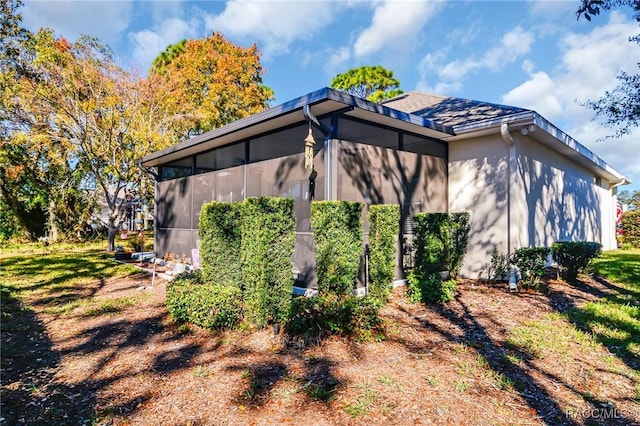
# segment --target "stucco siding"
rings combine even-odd
[[[508,250],[507,236],[508,224],[508,146],[498,134],[472,140],[452,142],[449,147],[449,168],[448,172],[449,192],[449,212],[470,212],[470,234],[467,254],[460,273],[462,277],[479,278],[485,271],[494,249],[504,253]]]
[[[581,241],[597,241],[608,247],[610,235],[608,225],[612,201],[607,183],[602,183],[590,172],[571,160],[540,144],[523,136],[517,139],[518,167],[517,176],[523,189],[524,199],[516,207],[526,212],[526,222],[520,226],[523,245],[530,246],[550,246],[553,242],[566,240]]]

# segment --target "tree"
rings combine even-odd
[[[623,71],[616,76],[620,84],[611,91],[606,91],[602,97],[596,100],[590,100],[583,104],[593,110],[596,115],[605,119],[604,126],[616,130],[611,137],[619,137],[631,133],[632,129],[640,126],[640,73],[632,74]],[[576,13],[578,20],[582,15],[590,22],[593,16],[599,15],[602,10],[608,10],[614,7],[627,6],[633,8],[635,21],[640,22],[640,0],[581,0],[581,4]],[[640,34],[633,37],[628,41],[640,44]]]
[[[31,72],[24,74],[14,86],[13,96],[9,97],[6,110],[12,115],[12,122],[18,124],[7,138],[13,148],[26,147],[28,155],[41,155],[30,162],[51,170],[58,165],[62,178],[46,189],[57,201],[68,195],[67,189],[82,186],[101,196],[109,210],[108,220],[109,250],[115,249],[115,236],[121,222],[125,191],[131,191],[142,178],[142,173],[136,163],[139,158],[148,153],[167,146],[171,139],[165,112],[156,102],[159,87],[124,70],[116,64],[109,48],[99,43],[97,39],[84,36],[72,44],[63,38],[55,38],[51,30],[40,30],[30,44]]]
[[[239,47],[228,41],[219,33],[213,33],[210,37],[196,40],[188,40],[181,49],[179,45],[169,46],[165,52],[169,52],[164,59],[156,59],[167,66],[152,68],[149,76],[151,80],[158,81],[163,90],[159,95],[158,101],[174,118],[171,125],[177,132],[178,140],[202,133],[256,113],[265,109],[273,98],[273,91],[262,83],[263,68],[260,63],[260,55],[255,45],[248,48]]]
[[[152,69],[157,73],[162,74],[166,72],[167,66],[181,54],[185,52],[185,45],[188,39],[184,39],[179,42],[169,46],[154,59],[152,63]]]
[[[402,94],[404,92],[399,87],[401,82],[393,77],[393,72],[381,66],[362,66],[362,67],[351,69],[345,73],[339,74],[334,77],[330,83],[330,87],[374,102],[379,102]]]
[[[627,190],[622,190],[617,196],[618,200],[621,204],[626,205],[632,210],[640,210],[640,190],[636,190],[632,193]]]

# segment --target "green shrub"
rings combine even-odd
[[[444,213],[417,213],[414,218],[416,224],[414,244],[415,248],[415,264],[416,272],[424,276],[441,271],[449,271],[451,277],[456,278],[467,250],[470,226],[469,224],[470,218],[469,214],[465,212],[448,214]]]
[[[258,198],[249,198],[244,201],[242,220],[241,258],[242,262],[242,280],[244,284],[244,298],[247,317],[260,327],[270,323],[279,323],[284,321],[290,309],[293,281],[291,258],[294,252],[295,238],[295,217],[293,200],[289,198],[262,197]]]
[[[221,329],[233,327],[240,318],[242,309],[240,288],[235,287],[204,283],[202,273],[198,271],[181,273],[167,284],[166,297],[166,305],[172,316],[181,322],[189,322],[207,328]]]
[[[201,209],[199,221],[200,254],[204,280],[209,283],[214,283],[218,285],[227,285],[241,287],[241,265],[240,261],[241,235],[242,203],[210,202],[203,205]]]
[[[553,258],[561,267],[561,274],[564,279],[569,282],[575,282],[579,273],[584,271],[593,259],[597,257],[601,254],[601,244],[594,242],[579,241],[577,242],[557,242],[552,245],[551,252]]]
[[[622,236],[624,244],[628,244],[633,247],[640,248],[640,210],[632,210],[625,212],[622,216],[622,228],[623,234]]]
[[[335,335],[352,336],[364,340],[379,339],[383,337],[383,322],[378,315],[380,304],[377,300],[369,297],[360,298],[349,295],[326,294],[315,297],[301,297],[293,299],[291,313],[285,327],[286,332],[291,335],[308,335],[312,336]]]
[[[455,279],[442,281],[442,274],[439,272],[427,274],[422,274],[418,272],[412,272],[408,277],[408,294],[409,300],[415,303],[445,303],[454,299],[457,287]]]
[[[352,291],[359,269],[362,246],[362,220],[361,216],[362,204],[358,202],[340,201],[313,201],[311,205],[311,222],[316,250],[316,270],[318,285],[318,289],[321,294],[348,294]]]
[[[371,205],[369,208],[368,219],[370,224],[369,243],[370,250],[369,271],[369,295],[383,303],[386,302],[387,298],[392,287],[392,283],[395,276],[395,269],[397,261],[397,251],[396,242],[399,231],[400,211],[398,205]]]
[[[452,278],[456,278],[461,267],[464,257],[466,253],[469,239],[470,225],[470,214],[467,212],[457,212],[449,215],[449,228],[450,238],[449,236],[450,245],[446,262],[447,268]]]
[[[445,270],[446,266],[446,250],[449,245],[448,216],[446,213],[418,213],[414,216],[415,224],[414,236],[415,258],[415,271],[420,274],[425,276],[434,273],[438,273]]]
[[[521,275],[524,287],[533,288],[538,288],[540,283],[540,279],[544,274],[546,261],[551,249],[544,247],[525,247],[515,250],[511,257],[510,262],[517,267]]]
[[[508,275],[509,271],[509,264],[508,257],[505,253],[500,253],[497,249],[493,249],[491,256],[491,260],[488,273],[488,279],[491,281],[503,280]]]

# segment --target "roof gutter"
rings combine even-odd
[[[526,111],[507,116],[478,121],[471,123],[452,126],[456,135],[445,139],[449,141],[494,133],[498,130],[509,145],[505,136],[513,140],[507,130],[507,135],[503,134],[502,126],[507,125],[509,130],[519,130],[522,135],[528,135],[541,142],[546,134],[552,138],[554,144],[560,144],[580,155],[571,159],[588,168],[595,169],[595,173],[616,184],[627,184],[632,182],[629,178],[621,174],[590,150],[534,111]],[[537,129],[543,130],[535,137],[531,134]]]

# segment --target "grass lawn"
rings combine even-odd
[[[607,252],[595,264],[595,276],[580,276],[580,282],[572,286],[548,276],[540,290],[511,294],[504,283],[492,284],[460,279],[456,299],[445,305],[409,304],[402,287],[395,289],[381,314],[386,324],[386,338],[380,342],[356,342],[337,336],[309,342],[274,334],[272,330],[246,330],[215,332],[174,323],[164,305],[166,282],[159,280],[151,287],[151,277],[130,266],[116,262],[104,250],[104,242],[81,245],[27,245],[3,248],[0,252],[0,286],[2,302],[1,399],[1,424],[69,425],[166,425],[307,424],[311,425],[502,424],[640,424],[640,250]]]

